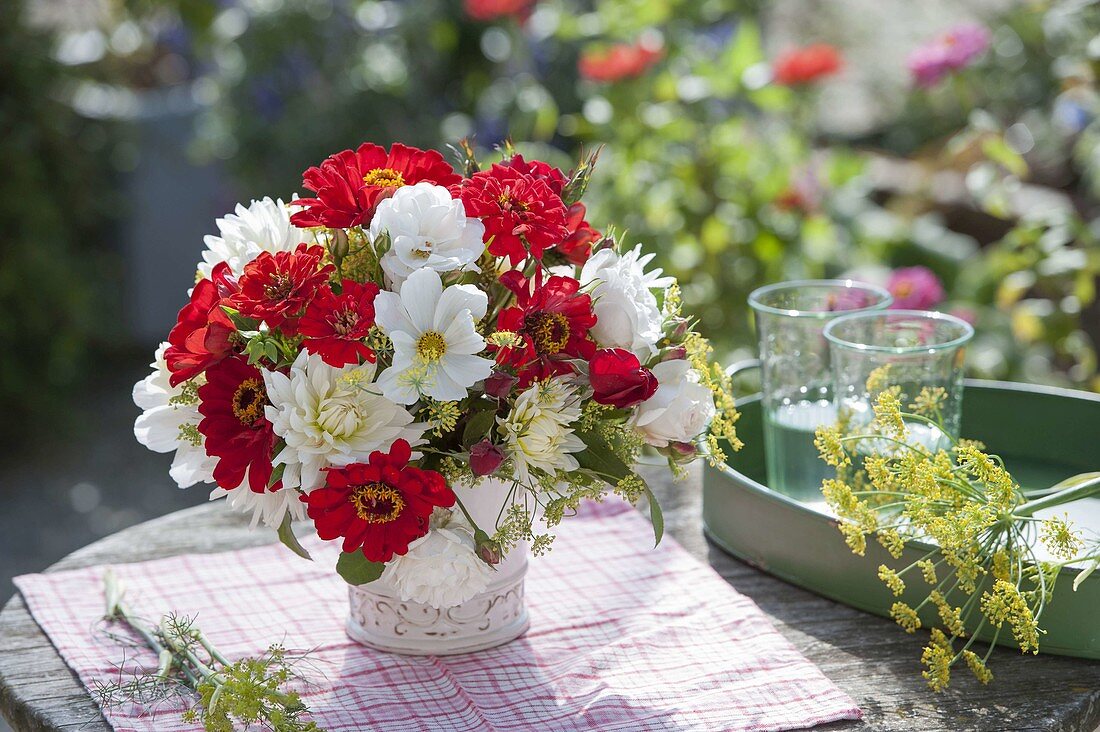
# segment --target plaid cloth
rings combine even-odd
[[[562,522],[552,552],[531,562],[527,587],[532,629],[521,638],[496,649],[451,657],[409,657],[376,652],[353,643],[344,633],[348,590],[333,570],[334,548],[316,540],[303,542],[318,561],[309,562],[276,545],[208,555],[187,555],[114,567],[133,611],[152,619],[170,610],[196,617],[198,626],[230,658],[261,654],[273,641],[310,654],[303,669],[310,683],[300,689],[316,723],[330,732],[349,730],[417,731],[712,730],[787,730],[861,716],[857,706],[781,636],[757,607],[668,537],[654,550],[649,522],[622,502],[587,505],[580,515]],[[15,578],[32,614],[86,687],[119,678],[120,670],[155,667],[155,655],[124,647],[97,631],[104,606],[101,567]],[[114,730],[167,732],[199,729],[180,720],[180,706],[163,705],[154,710],[127,705],[103,710]]]

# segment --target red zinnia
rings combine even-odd
[[[298,333],[306,337],[302,345],[309,352],[319,354],[327,364],[336,367],[359,363],[363,360],[375,362],[375,354],[363,341],[367,336],[375,318],[374,299],[380,288],[374,283],[361,284],[350,280],[343,280],[341,295],[337,295],[328,287],[323,287],[313,300],[298,323]]]
[[[237,284],[231,279],[229,265],[223,261],[212,270],[211,279],[200,280],[192,290],[190,301],[179,313],[177,323],[170,332],[168,339],[170,345],[165,352],[165,360],[171,373],[170,384],[175,386],[197,375],[231,354],[235,348],[231,337],[236,328],[221,307],[228,297],[236,291]]]
[[[428,533],[430,517],[435,506],[449,507],[455,504],[455,496],[441,474],[407,465],[411,456],[410,444],[401,438],[392,443],[389,454],[377,451],[371,453],[367,464],[354,464],[341,468],[328,468],[325,486],[311,492],[306,498],[308,515],[314,521],[319,537],[325,541],[343,537],[343,552],[352,552],[360,548],[367,559],[376,562],[388,562],[395,555],[404,555],[410,543]]]
[[[553,192],[560,196],[568,180],[561,170],[543,161],[537,160],[526,161],[521,154],[517,154],[508,160],[501,163],[502,166],[512,168],[522,173],[546,182]]]
[[[588,49],[583,52],[578,61],[578,71],[582,78],[598,82],[612,82],[640,76],[663,56],[663,48],[642,41],[631,43],[621,43],[603,48]]]
[[[249,488],[256,493],[266,492],[272,471],[272,462],[275,439],[271,424],[264,415],[264,408],[269,402],[261,372],[240,356],[233,356],[218,363],[207,371],[207,382],[198,389],[199,405],[198,409],[203,418],[199,423],[198,430],[205,438],[205,447],[208,454],[219,459],[213,473],[216,484],[227,490],[232,490],[242,485],[247,474]],[[279,483],[273,489],[279,490]]]
[[[325,248],[317,245],[309,246],[303,243],[293,252],[262,253],[246,266],[239,282],[240,290],[229,301],[244,316],[266,322],[270,328],[280,328],[288,334],[294,334],[297,319],[319,290],[326,285],[333,269],[332,265],[321,266]]]
[[[513,17],[522,22],[527,19],[536,0],[464,0],[463,5],[467,16],[474,20],[481,21],[487,21],[502,17]]]
[[[592,246],[602,238],[601,233],[593,228],[585,219],[586,210],[583,203],[577,202],[570,206],[567,211],[567,223],[568,235],[556,248],[558,252],[574,265],[583,266],[592,255]]]
[[[497,354],[498,362],[510,365],[517,369],[522,389],[535,380],[572,372],[572,368],[566,361],[571,358],[590,359],[595,351],[595,344],[589,337],[588,332],[596,322],[590,295],[577,293],[581,287],[577,280],[569,277],[553,276],[532,290],[527,279],[518,271],[512,269],[500,277],[501,282],[516,294],[517,304],[502,311],[498,317],[498,329],[517,333],[524,342],[518,347],[501,349]]]
[[[489,170],[479,172],[452,189],[454,195],[461,198],[468,216],[481,219],[485,226],[484,240],[489,243],[489,252],[495,256],[507,256],[513,266],[524,260],[529,249],[533,257],[540,260],[544,251],[562,241],[568,233],[565,224],[565,208],[561,199],[546,181],[512,167],[494,163]]]
[[[309,168],[303,175],[303,186],[317,194],[315,198],[301,198],[294,203],[307,208],[291,216],[292,223],[303,228],[311,227],[346,228],[369,223],[378,201],[390,195],[399,187],[425,181],[448,187],[456,184],[462,179],[436,150],[425,151],[395,143],[388,153],[380,146],[364,142],[356,151],[346,150],[330,156],[318,166]]]
[[[805,84],[836,73],[842,66],[842,59],[837,49],[829,44],[815,44],[790,51],[777,58],[773,65],[773,77],[776,83],[789,86]]]
[[[594,392],[592,397],[598,404],[610,405],[621,409],[631,407],[647,400],[655,393],[658,387],[658,381],[650,370],[642,366],[636,355],[629,351],[618,348],[597,350],[589,362],[589,380]]]

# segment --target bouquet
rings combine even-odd
[[[523,542],[536,556],[551,547],[553,527],[586,500],[617,494],[634,503],[647,498],[658,542],[663,528],[659,506],[635,466],[643,447],[657,450],[675,471],[701,454],[722,462],[722,445],[738,448],[728,378],[710,359],[711,349],[683,314],[676,281],[649,267],[653,255],[625,245],[623,236],[593,229],[582,201],[597,155],[586,156],[570,174],[502,147],[501,161],[482,169],[468,143],[461,143],[456,171],[440,153],[395,144],[388,150],[370,143],[331,156],[302,176],[312,197],[255,201],[216,221],[221,235],[207,237],[194,289],[133,398],[144,411],[135,424],[136,439],[156,452],[175,452],[170,474],[181,487],[213,483],[211,496],[277,530],[284,543],[304,555],[289,525],[308,518],[322,540],[340,540],[339,574],[355,585],[386,576],[404,599],[444,607],[462,603],[483,589],[500,558]],[[454,490],[493,479],[509,486],[494,525],[478,525]]]

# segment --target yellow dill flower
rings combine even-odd
[[[977,680],[984,685],[989,683],[993,678],[993,674],[987,667],[983,659],[973,652],[969,650],[962,651],[962,657]]]
[[[884,565],[880,565],[878,569],[878,577],[890,590],[895,596],[899,596],[903,594],[906,587],[905,583],[896,571]]]
[[[1055,557],[1065,560],[1070,560],[1080,552],[1084,545],[1082,539],[1073,530],[1067,514],[1062,517],[1052,517],[1042,522],[1041,535],[1041,540]]]
[[[634,503],[638,501],[645,492],[646,486],[645,482],[636,474],[630,473],[619,480],[615,485],[614,492],[622,497],[630,503]]]
[[[901,414],[901,403],[896,390],[888,389],[879,393],[873,406],[873,410],[875,415],[874,424],[886,434],[900,438],[906,434],[906,427]]]
[[[917,414],[929,417],[938,414],[946,397],[946,389],[942,387],[932,387],[924,386],[913,402],[909,405],[909,409]]]
[[[880,545],[884,547],[891,556],[896,559],[900,559],[904,551],[905,546],[905,542],[902,536],[894,529],[886,529],[876,532],[876,538]]]
[[[924,581],[928,584],[934,586],[938,584],[938,581],[935,564],[929,559],[924,559],[917,562],[917,566],[921,571]]]
[[[922,656],[922,662],[927,668],[922,674],[931,689],[937,692],[944,690],[948,686],[950,679],[950,669],[953,658],[949,650],[940,645],[933,643],[925,647]]]
[[[836,467],[851,465],[850,457],[844,449],[841,431],[837,425],[819,427],[815,432],[814,444],[818,451],[821,459],[829,466]]]
[[[863,462],[863,466],[873,486],[880,491],[889,491],[894,489],[895,485],[895,477],[886,458],[876,455],[871,455],[864,458]]]
[[[822,482],[821,491],[828,505],[841,516],[850,517],[854,514],[858,501],[849,485],[840,479],[827,479]]]
[[[866,546],[866,533],[862,528],[860,524],[852,521],[842,521],[837,525],[843,535],[847,544],[854,554],[861,556],[865,556]]]
[[[434,434],[439,437],[454,431],[460,418],[463,414],[457,401],[450,401],[442,402],[428,399],[425,409],[420,413],[426,416],[426,421],[432,426]]]
[[[1014,481],[1005,469],[984,452],[971,445],[960,446],[956,451],[959,465],[972,475],[986,484],[986,494],[989,502],[1006,509],[1014,507],[1018,502]]]
[[[994,553],[992,559],[992,574],[995,579],[1007,581],[1011,578],[1011,572],[1010,557],[1007,552],[1001,550]]]
[[[873,394],[888,388],[891,364],[885,364],[874,369],[870,372],[865,383],[866,391]]]
[[[1038,653],[1038,625],[1030,608],[1016,585],[1004,580],[997,580],[991,590],[984,593],[981,599],[981,608],[983,613],[995,627],[999,628],[1006,623],[1010,625],[1014,636],[1022,652]]]
[[[903,628],[906,632],[911,634],[922,627],[921,622],[915,610],[905,603],[900,602],[896,602],[892,605],[890,614],[897,624]]]
[[[947,631],[956,637],[965,637],[966,633],[961,617],[961,608],[952,606],[938,590],[934,590],[929,594],[929,598],[937,608],[942,622]]]

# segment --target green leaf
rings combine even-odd
[[[577,430],[577,435],[586,444],[586,449],[574,455],[582,467],[596,473],[602,478],[609,482],[614,483],[634,473],[614,452],[612,448],[600,437],[592,433],[587,433]]]
[[[463,432],[462,443],[464,447],[468,447],[488,436],[495,422],[496,412],[494,407],[486,404],[486,408],[471,415],[467,423]]]
[[[982,150],[986,157],[1001,165],[1010,173],[1018,177],[1026,176],[1029,167],[1023,157],[1013,149],[1009,145],[1001,136],[989,136],[982,140]]]
[[[270,489],[281,480],[286,467],[286,463],[281,463],[274,466],[268,482],[268,489]],[[280,439],[276,444],[273,454],[278,454],[286,443]]]
[[[303,548],[292,530],[291,514],[287,513],[276,532],[281,542],[299,556],[308,560],[313,560],[308,551]]]
[[[349,584],[357,586],[371,582],[379,578],[384,568],[384,563],[370,561],[359,551],[349,553],[342,552],[337,562],[336,567],[338,574]]]
[[[239,331],[257,331],[260,321],[240,315],[238,311],[227,306],[222,306],[222,309]]]
[[[650,511],[650,519],[653,527],[655,540],[655,546],[659,545],[664,533],[664,522],[663,513],[658,500],[648,485],[646,483],[645,490]]]

